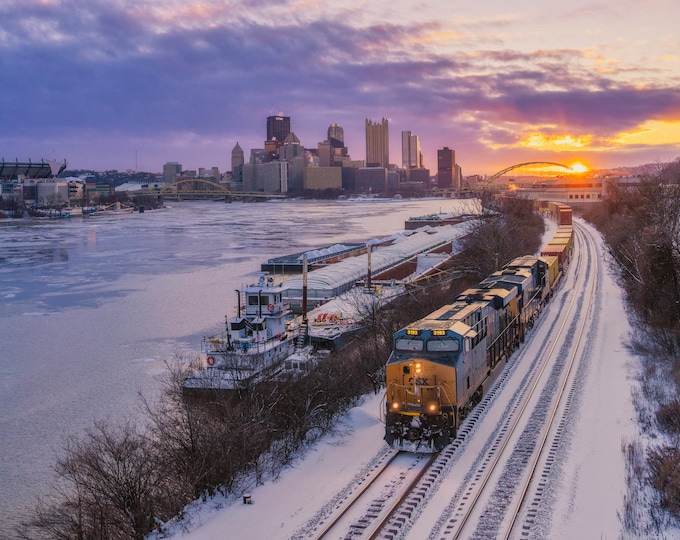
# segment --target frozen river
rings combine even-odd
[[[66,436],[81,433],[97,419],[121,419],[138,414],[138,392],[149,395],[157,385],[156,376],[164,370],[164,362],[177,354],[188,358],[197,354],[201,337],[222,329],[225,316],[235,310],[235,288],[255,281],[261,264],[266,259],[338,242],[360,241],[401,231],[407,217],[469,208],[470,201],[430,200],[372,201],[283,201],[263,203],[178,203],[169,208],[138,214],[55,221],[29,220],[0,220],[0,537],[9,536],[12,525],[34,506],[36,495],[46,494],[56,457],[61,454]]]

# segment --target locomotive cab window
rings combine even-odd
[[[460,350],[460,346],[458,341],[454,339],[430,339],[427,343],[427,352],[456,352]]]
[[[409,351],[418,352],[423,351],[424,346],[423,341],[419,339],[403,338],[398,338],[395,343],[395,349],[402,351]]]

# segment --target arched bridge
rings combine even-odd
[[[164,198],[201,199],[230,198],[232,194],[229,189],[213,181],[203,179],[192,178],[188,179],[182,179],[166,186],[160,190],[159,194]]]
[[[512,170],[524,167],[533,166],[545,166],[558,167],[566,169],[571,171],[573,169],[571,167],[563,164],[553,162],[539,161],[533,162],[527,162],[513,165],[502,170],[494,174],[486,179],[486,182],[489,183],[502,176],[508,172]]]
[[[230,200],[234,198],[286,198],[286,194],[280,193],[253,192],[233,191],[218,183],[211,180],[196,178],[185,178],[174,182],[166,186],[159,190],[149,190],[135,191],[134,194],[139,195],[150,195],[159,196],[165,199],[188,200]]]

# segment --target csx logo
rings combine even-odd
[[[429,386],[428,378],[423,378],[417,377],[415,378],[411,378],[410,381],[411,382],[416,385],[420,385]]]

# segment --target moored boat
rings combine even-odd
[[[79,207],[66,207],[61,209],[61,218],[79,217],[83,215],[83,209]]]
[[[283,287],[273,285],[273,279],[262,274],[258,283],[236,291],[238,295],[237,315],[228,320],[224,331],[216,335],[204,338],[201,347],[206,363],[206,368],[190,375],[184,382],[184,389],[202,389],[239,390],[247,387],[279,369],[283,361],[294,352],[295,346],[292,333],[290,329],[291,310],[283,298]]]

